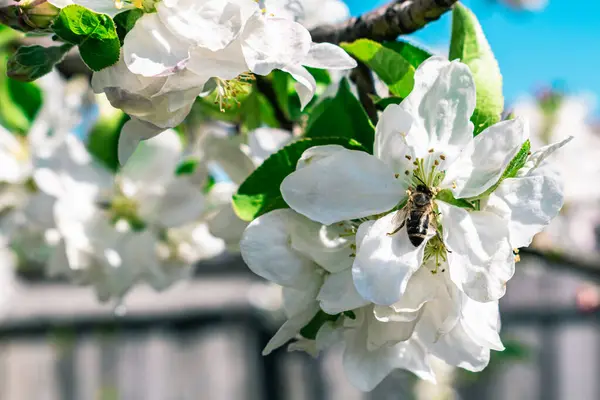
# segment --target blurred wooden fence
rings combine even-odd
[[[279,324],[276,312],[269,311],[274,303],[274,290],[248,273],[239,260],[232,258],[201,266],[195,280],[181,283],[161,295],[144,288],[135,289],[115,314],[114,306],[97,304],[90,290],[57,283],[24,284],[13,298],[10,308],[0,320],[0,400],[343,400],[411,400],[412,376],[401,372],[391,375],[371,394],[363,394],[352,388],[343,375],[340,350],[334,350],[315,360],[303,354],[280,351],[264,358],[259,353]],[[530,355],[520,362],[498,361],[478,377],[459,375],[460,397],[466,400],[600,400],[600,314],[574,311],[572,295],[581,281],[577,277],[547,269],[539,260],[530,259],[527,265],[522,263],[503,303],[503,335],[525,344]]]

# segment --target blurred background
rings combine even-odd
[[[478,17],[499,62],[503,76],[507,111],[530,118],[533,149],[572,134],[576,140],[556,160],[567,181],[567,202],[561,216],[526,249],[520,252],[521,260],[501,302],[504,352],[493,354],[489,367],[479,375],[437,364],[440,381],[437,387],[420,381],[410,374],[397,370],[371,393],[359,393],[345,378],[341,363],[341,349],[333,350],[314,359],[305,354],[282,349],[262,358],[261,350],[283,321],[280,291],[252,274],[233,251],[197,263],[189,280],[180,281],[159,294],[145,285],[134,288],[121,302],[100,303],[91,288],[74,286],[63,278],[48,278],[37,263],[19,264],[15,274],[5,268],[0,273],[0,400],[367,400],[450,400],[454,399],[475,400],[600,400],[600,188],[598,178],[600,170],[599,78],[600,56],[598,52],[600,2],[559,0],[464,0]],[[449,15],[406,38],[434,52],[447,55],[451,23]],[[91,130],[115,129],[101,123],[102,111],[91,94],[80,109],[85,116],[76,130],[84,138]],[[14,110],[0,97],[0,119],[4,125],[18,126],[19,121],[33,118],[28,109]],[[380,1],[346,0],[350,12],[355,16],[384,3]],[[21,86],[10,92],[27,98],[22,104],[34,104],[36,94]],[[16,247],[28,258],[41,250],[27,241]],[[64,63],[62,75],[78,80],[77,69]],[[0,89],[14,85],[1,74]]]

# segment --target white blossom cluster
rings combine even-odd
[[[181,0],[114,2],[110,0],[51,0],[52,4],[61,7],[76,3],[96,11],[113,15],[124,9],[124,4],[147,11],[137,22],[125,38],[120,59],[117,64],[94,74],[91,84],[97,93],[105,93],[112,105],[123,110],[133,119],[124,126],[119,143],[119,160],[125,163],[140,141],[154,136],[165,129],[178,126],[189,113],[196,97],[216,91],[220,102],[236,96],[244,82],[253,79],[254,75],[267,75],[276,69],[288,72],[297,82],[297,91],[303,108],[312,99],[317,86],[314,78],[305,67],[333,69],[350,69],[357,63],[339,47],[328,43],[313,43],[309,31],[294,19],[302,20],[310,5],[291,1],[221,0]],[[331,16],[337,19],[344,10]],[[275,13],[282,9],[281,15]],[[328,4],[337,2],[329,0]]]
[[[50,74],[41,81],[45,98],[43,106],[26,137],[20,137],[0,126],[0,197],[1,201],[0,234],[2,245],[3,272],[7,273],[19,263],[45,265],[47,274],[67,277],[75,282],[94,286],[100,300],[120,299],[137,283],[147,283],[160,291],[187,275],[198,261],[216,256],[226,250],[236,250],[242,233],[247,224],[236,216],[231,207],[231,196],[237,188],[237,184],[245,179],[266,156],[290,139],[288,132],[264,128],[248,134],[248,144],[239,143],[228,136],[227,128],[219,125],[203,125],[195,142],[184,148],[180,135],[173,130],[167,130],[143,143],[116,174],[108,169],[89,152],[82,138],[81,125],[89,92],[88,84],[78,80],[65,82],[56,74]],[[234,182],[210,182],[209,169],[213,164],[225,171]],[[187,162],[194,162],[193,172],[177,172]],[[3,287],[3,293],[8,295],[8,289]]]
[[[349,380],[362,390],[371,390],[396,367],[406,369],[425,379],[436,379],[428,362],[433,355],[452,365],[479,372],[489,362],[490,350],[504,350],[499,335],[500,325],[498,304],[514,271],[517,248],[527,246],[535,235],[557,215],[563,203],[563,189],[557,176],[545,159],[571,138],[528,153],[523,167],[509,177],[503,175],[529,138],[528,124],[521,118],[499,122],[473,137],[474,127],[470,120],[475,108],[475,85],[468,66],[433,56],[416,69],[414,90],[398,105],[388,105],[377,123],[373,155],[335,145],[313,147],[304,152],[294,172],[282,182],[281,192],[290,209],[272,211],[254,220],[245,231],[240,244],[243,258],[255,273],[283,287],[284,306],[288,319],[264,350],[266,354],[300,334],[304,337],[290,346],[315,353],[337,342],[345,342],[344,365]],[[429,199],[418,212],[419,193],[428,193]],[[417,239],[407,232],[411,226],[421,234]],[[422,221],[427,209],[428,224]]]
[[[600,166],[597,161],[600,157],[600,136],[591,123],[590,119],[595,102],[594,97],[588,94],[573,95],[554,90],[547,90],[535,98],[531,97],[522,98],[514,106],[514,114],[529,119],[531,130],[531,143],[536,146],[544,146],[554,142],[563,140],[571,135],[575,138],[572,143],[550,157],[550,161],[560,170],[563,176],[569,177],[565,182],[564,189],[565,205],[560,214],[540,236],[536,237],[535,245],[542,247],[550,247],[572,252],[588,254],[597,253],[600,249],[598,230],[600,226],[600,214],[598,210],[600,199],[600,188],[593,183],[600,172]]]

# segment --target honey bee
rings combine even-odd
[[[399,226],[392,232],[387,235],[393,235],[399,231],[406,225],[406,229],[410,242],[416,247],[422,244],[426,237],[429,230],[430,224],[437,224],[433,200],[435,195],[433,191],[423,184],[419,184],[414,190],[408,189],[408,199],[405,207],[397,212],[392,221],[393,224]]]

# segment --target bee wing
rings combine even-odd
[[[405,224],[408,211],[408,206],[406,206],[396,212],[391,221],[392,225],[399,228],[398,229],[398,230],[402,228]]]

